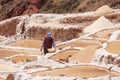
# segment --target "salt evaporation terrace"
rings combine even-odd
[[[99,79],[106,80],[119,80],[120,76],[120,50],[119,52],[120,43],[119,38],[120,40],[120,23],[119,21],[115,23],[112,22],[104,16],[106,16],[120,14],[120,10],[119,9],[115,10],[108,7],[109,6],[104,6],[93,12],[80,13],[72,14],[36,14],[23,16],[19,16],[14,18],[9,19],[0,22],[0,28],[7,27],[4,25],[8,22],[9,23],[15,19],[18,19],[18,24],[14,25],[15,27],[16,32],[7,32],[3,34],[2,35],[0,31],[1,38],[0,36],[0,80],[9,80],[10,78],[16,80],[71,80],[101,80]],[[57,51],[53,53],[48,53],[45,57],[40,51],[40,47],[42,43],[42,41],[48,31],[52,32],[52,33],[56,40]],[[80,22],[76,20],[76,22],[70,23],[72,24],[66,22],[71,18],[75,19],[77,17],[83,17],[87,18],[91,17],[96,19],[92,19],[91,24],[86,26],[82,26]],[[102,10],[101,14],[98,13]]]

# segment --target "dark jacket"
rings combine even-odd
[[[43,47],[47,49],[52,48],[54,40],[54,39],[50,37],[51,38],[48,38],[46,37],[43,42]]]

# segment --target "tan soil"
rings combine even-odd
[[[96,33],[91,36],[93,36],[98,38],[102,38],[109,39],[109,38],[112,33],[113,32],[119,29],[105,29],[107,30],[103,30]]]
[[[40,48],[42,43],[42,41],[40,40],[31,40],[33,39],[29,40],[25,39],[27,40],[22,40],[11,43],[7,44],[10,46],[16,46],[30,48]],[[58,43],[60,43],[60,41],[56,41],[56,45]]]
[[[27,56],[19,56],[11,58],[12,61],[16,63],[23,62],[24,62],[28,59],[32,61],[38,59],[34,56],[30,56],[26,55]]]
[[[72,66],[74,67],[70,67],[59,69],[57,69],[45,71],[32,73],[32,74],[36,74],[40,76],[47,75],[48,75],[48,74],[52,76],[56,76],[63,75],[72,77],[76,76],[86,78],[94,77],[98,76],[113,75],[117,75],[111,71],[112,72],[109,72],[105,69],[100,67],[94,66]]]
[[[92,46],[88,46],[88,47],[86,47],[86,48],[79,51],[79,50],[67,50],[56,54],[56,55],[54,55],[52,57],[50,57],[50,59],[67,60],[69,58],[69,62],[71,62],[74,63],[75,62],[75,63],[82,62],[82,63],[88,63],[91,62],[91,60],[93,59],[93,56],[94,56],[95,50],[98,49],[100,47],[100,45],[92,45]],[[72,56],[69,58],[70,55]],[[70,58],[72,58],[70,59]]]
[[[83,40],[82,39],[69,43],[62,45],[58,46],[58,48],[63,48],[69,46],[81,47],[85,47],[97,44],[100,44],[101,42],[97,40]]]
[[[83,0],[85,1],[81,1],[79,6],[77,6],[77,7],[74,12],[75,12],[79,13],[80,11],[78,10],[82,10],[83,6],[87,6],[86,5],[89,0]],[[82,4],[81,5],[81,3],[82,3]]]
[[[120,54],[120,41],[112,41],[114,42],[109,42],[107,47],[106,48],[107,51],[112,53],[119,54]]]
[[[37,54],[41,55],[43,54],[39,51],[34,51],[28,50],[30,51],[26,50],[27,51],[23,50],[18,50],[6,49],[0,49],[0,58],[8,57],[19,54]]]

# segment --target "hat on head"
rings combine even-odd
[[[50,32],[48,32],[48,35],[52,33]]]
[[[51,37],[51,32],[48,32],[47,35],[49,37]]]

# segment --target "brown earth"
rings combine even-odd
[[[113,23],[115,23],[120,22],[120,14],[116,13],[115,14],[105,15],[105,17],[111,21]]]
[[[2,24],[0,24],[0,35],[2,36],[6,36],[7,37],[13,35],[17,34],[16,33],[16,26],[18,23],[18,19],[16,18],[14,19],[12,19],[12,20]]]
[[[22,15],[28,14],[37,13],[39,12],[39,8],[40,10],[41,8],[45,3],[47,0],[0,0],[1,5],[0,9],[1,15],[0,13],[1,19],[0,20],[12,17]]]
[[[101,77],[99,76],[112,75],[116,75],[113,71],[109,72],[109,71],[103,68],[95,66],[88,66],[90,65],[86,66],[85,65],[83,66],[74,66],[60,69],[56,69],[52,70],[44,71],[32,73],[32,74],[36,74],[40,76],[46,75],[57,76],[61,75],[62,76],[68,76],[72,77],[76,76],[84,78],[97,77],[97,76]]]
[[[86,23],[90,23],[98,19],[100,17],[96,16],[83,16],[85,17],[81,16],[76,16],[78,17],[71,17],[65,18],[61,20],[60,19],[60,23],[67,24],[73,24]]]
[[[53,28],[49,28],[50,27],[52,26],[47,26],[48,28],[43,28],[35,27],[33,26],[32,28],[28,29],[29,30],[25,33],[29,34],[27,36],[31,38],[35,38],[39,39],[40,37],[40,39],[47,36],[45,35],[49,32],[51,32],[53,37],[55,38],[55,40],[65,41],[66,40],[71,40],[71,39],[79,37],[79,34],[81,34],[83,29],[81,28],[74,28],[64,29],[62,25],[61,27],[63,28],[58,28],[58,30],[56,25],[56,28],[51,29]]]
[[[81,12],[92,11],[96,10],[100,7],[104,5],[108,5],[113,8],[120,8],[120,1],[118,0],[111,0],[113,1],[109,0],[87,0],[83,1],[79,0],[59,0],[61,1],[55,0],[0,0],[0,5],[1,3],[0,10],[0,20],[6,19],[12,17],[26,14],[39,13],[39,12],[42,13],[69,13],[73,12],[71,13],[75,12],[74,13],[78,12],[76,13]]]
[[[7,80],[14,80],[15,75],[13,74],[9,74],[6,79]]]

